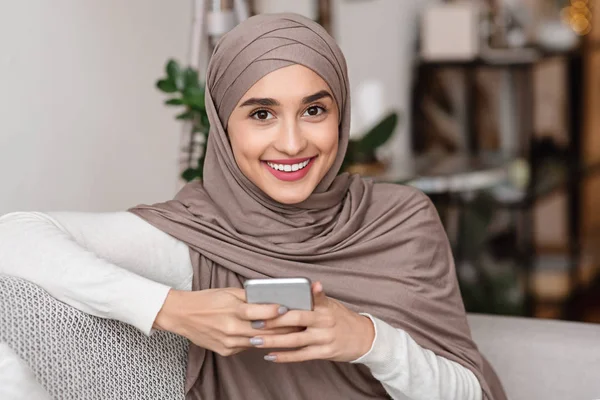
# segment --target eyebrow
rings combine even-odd
[[[272,98],[250,98],[241,104],[240,107],[253,106],[279,106],[280,104],[278,101]]]
[[[302,99],[302,103],[305,104],[311,103],[320,99],[328,97],[332,100],[332,97],[330,93],[326,90],[322,90],[314,94],[307,96]]]
[[[263,106],[268,107],[279,106],[282,104],[276,100],[272,98],[250,98],[242,103],[239,107],[254,106]],[[307,104],[318,100],[324,98],[328,97],[332,99],[332,95],[326,90],[321,90],[321,91],[305,97],[302,100],[302,104]]]

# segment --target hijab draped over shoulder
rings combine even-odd
[[[504,400],[505,396],[496,376],[472,340],[457,282],[452,256],[446,235],[433,206],[426,196],[409,187],[389,184],[375,184],[356,175],[338,174],[348,145],[350,121],[350,96],[346,62],[338,45],[321,26],[309,19],[293,14],[271,14],[251,17],[226,34],[216,46],[207,71],[205,102],[211,127],[204,167],[204,181],[189,182],[172,200],[152,205],[140,205],[129,210],[189,246],[194,273],[193,290],[242,286],[245,279],[256,278],[305,276],[322,283],[328,296],[337,299],[353,311],[368,313],[409,334],[420,345],[471,370],[480,382],[486,400]],[[275,202],[244,176],[236,164],[227,136],[227,121],[235,106],[250,87],[270,72],[295,64],[303,65],[321,76],[329,86],[339,109],[339,150],[334,164],[309,198],[300,204],[286,205]],[[364,365],[318,360],[287,365],[263,361],[266,349],[250,349],[228,358],[190,344],[185,393],[188,399],[383,399],[388,397],[383,387]]]

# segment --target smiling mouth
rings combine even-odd
[[[282,161],[276,162],[265,161],[266,164],[271,168],[278,171],[285,172],[295,172],[304,169],[310,162],[313,158],[308,158],[303,161],[299,162],[291,163],[283,163]]]
[[[276,178],[282,181],[291,182],[298,181],[305,177],[312,166],[317,156],[314,157],[298,159],[262,161],[268,171]]]

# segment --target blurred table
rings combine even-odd
[[[506,182],[509,177],[509,167],[514,159],[495,154],[473,156],[466,154],[455,154],[446,156],[427,156],[416,158],[407,158],[386,167],[382,172],[368,177],[378,182],[400,183],[416,187],[427,194],[445,194],[469,192],[492,188]]]

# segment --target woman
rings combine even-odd
[[[165,329],[187,337],[191,341],[185,390],[189,399],[229,398],[344,399],[388,398],[401,399],[505,399],[498,380],[471,340],[447,239],[432,204],[424,195],[408,187],[373,183],[356,176],[338,175],[348,142],[350,106],[346,65],[340,49],[322,27],[310,20],[291,14],[253,16],[225,35],[215,48],[207,74],[206,104],[211,126],[204,171],[206,180],[187,184],[172,201],[150,206],[141,205],[123,213],[96,214],[74,213],[12,213],[0,219],[0,266],[7,272],[38,283],[58,298],[89,313],[130,323],[150,335],[152,329]],[[300,276],[312,278],[315,311],[287,310],[276,305],[245,304],[242,283],[249,278]]]

